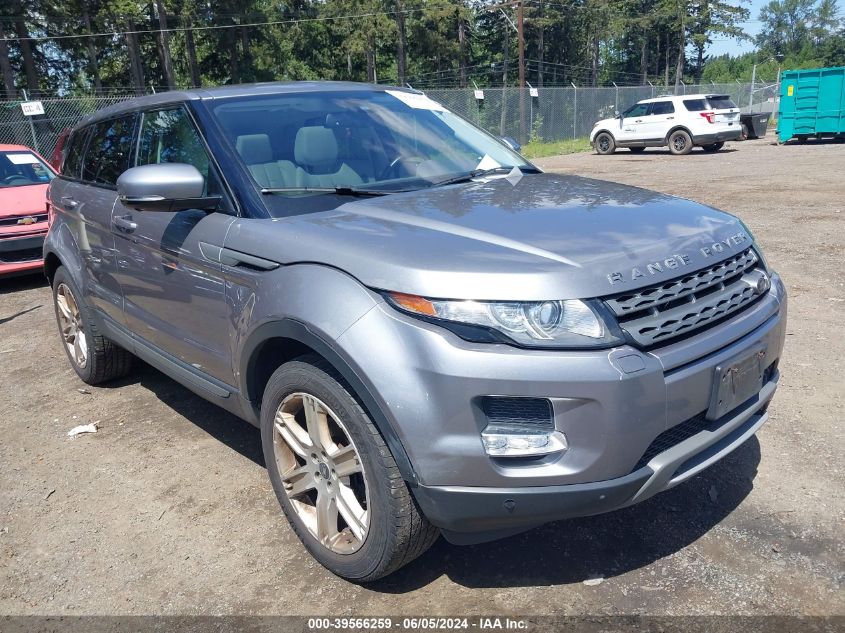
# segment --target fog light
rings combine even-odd
[[[546,433],[504,433],[485,430],[481,435],[483,445],[488,455],[500,457],[515,457],[538,456],[559,452],[567,450],[568,446],[565,436],[559,430]]]

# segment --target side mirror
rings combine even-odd
[[[137,211],[174,212],[190,209],[215,210],[220,202],[220,196],[203,196],[205,180],[201,173],[192,165],[177,163],[164,163],[139,166],[126,170],[117,180],[118,198],[122,204]]]
[[[615,117],[620,118],[622,118],[622,114],[617,110],[615,112]]]
[[[499,141],[501,141],[511,149],[516,152],[521,152],[521,145],[514,138],[507,136],[504,137],[500,137]]]

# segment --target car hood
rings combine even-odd
[[[348,202],[331,211],[263,221],[243,220],[235,222],[226,240],[227,247],[283,263],[314,262],[330,265],[351,274],[370,287],[442,298],[531,300],[596,297],[648,285],[704,267],[751,246],[751,238],[739,220],[728,214],[690,201],[639,188],[573,176],[531,173],[519,179],[500,178]]]
[[[0,217],[42,214],[46,213],[46,192],[48,183],[40,184],[10,187],[0,187]]]
[[[602,128],[607,129],[613,127],[620,127],[619,122],[620,124],[619,117],[609,118],[600,120],[595,123],[593,129]]]

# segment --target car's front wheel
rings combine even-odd
[[[613,136],[607,132],[600,132],[595,139],[595,146],[597,154],[606,155],[613,154],[616,148]]]
[[[706,152],[716,152],[724,147],[724,142],[718,142],[712,144],[702,145],[702,149]]]
[[[689,134],[684,130],[677,130],[669,136],[669,146],[670,152],[674,155],[682,155],[689,154],[693,146],[692,140]]]
[[[94,385],[126,375],[131,368],[132,357],[131,353],[120,347],[100,333],[95,324],[90,309],[85,303],[81,293],[66,269],[62,265],[56,271],[53,277],[53,293],[54,305],[59,331],[65,351],[75,372],[87,384]]]
[[[372,581],[389,574],[426,551],[440,534],[420,512],[382,436],[337,372],[319,356],[307,355],[282,365],[270,378],[262,400],[261,427],[263,451],[272,485],[283,510],[298,537],[316,560],[335,574],[356,582]]]

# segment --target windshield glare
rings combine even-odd
[[[30,151],[23,150],[11,151],[0,151],[0,188],[46,184],[55,176],[48,166]]]
[[[493,137],[421,94],[397,91],[348,91],[282,94],[267,96],[224,99],[212,106],[213,113],[257,184],[263,189],[332,189],[337,187],[376,190],[388,192],[426,187],[450,177],[480,169],[503,167],[530,167],[526,161]]]

